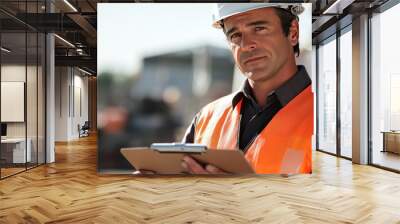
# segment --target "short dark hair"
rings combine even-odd
[[[292,21],[297,19],[298,18],[289,11],[285,9],[274,7],[276,13],[280,20],[282,29],[285,35],[288,36]],[[298,42],[293,48],[294,53],[297,54],[297,57],[300,53],[299,44]],[[222,19],[221,22],[221,26],[225,34],[225,29],[224,24]]]
[[[289,31],[293,20],[297,20],[297,16],[294,15],[289,11],[285,9],[274,7],[276,13],[280,19],[281,23],[281,26],[284,33],[287,37],[289,35]],[[299,42],[294,46],[293,47],[294,53],[298,54],[296,55],[298,56],[300,52],[299,46]]]

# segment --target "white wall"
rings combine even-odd
[[[1,110],[1,122],[24,122],[24,116],[25,88],[25,82],[7,82],[1,81],[1,108],[5,108]],[[36,105],[35,106],[36,109]]]
[[[19,82],[26,82],[25,78],[26,74],[26,69],[25,64],[23,65],[19,65],[16,64],[12,65],[2,65],[1,68],[1,81],[5,82],[9,81],[12,82],[16,81]],[[25,137],[25,122],[10,122],[12,123],[7,123],[7,136],[10,137]],[[1,108],[1,110],[7,110],[7,108]],[[28,70],[32,69],[32,68],[28,66]]]
[[[26,82],[25,78],[26,74],[26,68],[29,74],[32,70],[37,68],[35,68],[31,66],[25,67],[25,63],[24,65],[19,65],[15,64],[13,65],[2,65],[1,68],[1,81],[5,81],[5,82],[9,81],[11,82],[15,81],[20,82]],[[25,126],[26,126],[25,122],[7,122],[7,136],[10,137],[25,137]],[[36,89],[35,92],[29,92],[27,93],[28,97],[36,97]],[[7,110],[7,108],[1,108],[1,110]],[[31,121],[31,117],[28,117],[28,120]],[[31,125],[28,126],[31,127]]]
[[[25,82],[25,90],[19,90],[22,95],[26,89],[26,100],[23,100],[22,107],[18,108],[6,107],[3,106],[1,109],[3,113],[14,113],[21,112],[23,117],[26,112],[26,121],[24,117],[22,122],[7,122],[7,137],[12,138],[25,138],[26,135],[29,140],[30,146],[32,153],[32,161],[36,162],[36,158],[39,159],[38,163],[44,163],[44,152],[45,148],[44,136],[45,132],[44,127],[45,123],[44,116],[44,84],[43,80],[44,76],[41,65],[37,66],[18,64],[3,64],[1,67],[1,82]],[[2,98],[7,97],[7,95],[2,95]],[[2,93],[4,94],[5,89],[2,89]],[[38,157],[36,157],[38,153]],[[19,110],[21,111],[14,111]]]
[[[68,99],[69,101],[68,91],[68,87],[70,82],[70,78],[68,74],[68,67],[56,67],[55,70],[55,141],[68,141],[68,119],[69,115],[68,110],[69,106]]]
[[[70,134],[74,137],[72,138],[77,138],[79,137],[78,128],[77,129],[78,124],[83,125],[85,121],[88,121],[88,79],[86,75],[84,78],[78,70],[74,70],[74,80],[73,84],[74,88],[73,96],[72,97],[74,100],[73,104],[72,103],[70,104],[75,106],[72,109],[72,113],[71,126],[72,128]],[[77,71],[79,72],[77,76]]]
[[[56,79],[55,110],[56,129],[55,138],[56,141],[68,141],[79,138],[78,128],[78,124],[83,125],[88,119],[88,78],[81,72],[75,68],[69,67],[56,67]],[[81,114],[80,112],[80,108],[81,106]]]

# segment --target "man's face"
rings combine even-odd
[[[285,35],[282,29],[280,19],[273,8],[261,8],[244,13],[232,16],[224,20],[224,30],[231,48],[235,62],[241,71],[251,80],[255,82],[260,81],[266,81],[274,77],[288,61],[289,57],[293,57],[293,46],[297,43],[298,33],[296,29],[296,43]],[[297,22],[295,27],[299,28]],[[291,28],[290,33],[294,30]]]

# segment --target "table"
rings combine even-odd
[[[383,151],[381,152],[390,152],[400,154],[400,131],[384,131],[380,133],[383,133]]]

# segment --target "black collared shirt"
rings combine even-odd
[[[298,66],[298,70],[296,74],[279,87],[272,93],[267,96],[267,103],[264,107],[260,107],[255,99],[250,85],[246,79],[242,88],[233,98],[232,103],[232,107],[235,107],[243,97],[243,100],[241,114],[239,144],[239,149],[246,150],[247,146],[251,144],[254,139],[268,124],[280,109],[286,105],[312,83],[304,67],[305,66]],[[187,130],[182,142],[187,143],[193,143],[194,141],[195,127],[197,116],[196,116]]]

